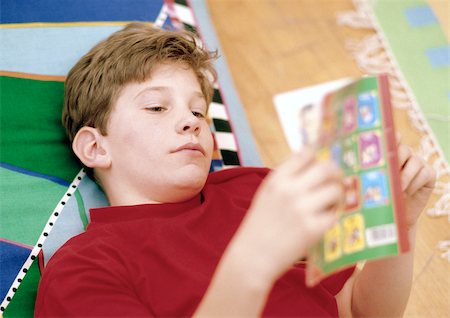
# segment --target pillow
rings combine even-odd
[[[124,6],[120,2],[105,0],[91,0],[87,6],[77,1],[48,0],[38,3],[24,3],[13,0],[3,0],[1,34],[3,50],[0,62],[0,102],[2,106],[1,128],[0,179],[0,207],[2,219],[0,230],[0,286],[1,312],[5,317],[12,316],[29,317],[33,316],[35,298],[41,271],[55,251],[70,238],[84,231],[89,221],[89,208],[108,205],[105,195],[95,183],[87,177],[73,154],[60,122],[63,97],[63,82],[70,67],[96,43],[122,27],[129,21],[152,21],[158,26],[168,28],[183,27],[196,31],[194,16],[190,8],[183,1],[143,0],[128,0]],[[222,81],[216,87],[210,110],[210,125],[215,141],[215,147],[211,171],[241,165],[242,161],[249,165],[260,165],[260,160],[249,129],[224,65],[224,61],[220,61],[219,77]],[[233,100],[233,110],[223,104],[223,93],[219,87],[227,87],[227,100]],[[246,151],[239,151],[237,140],[245,145]],[[230,121],[230,112],[237,118],[236,123]],[[241,132],[240,136],[235,135],[234,126]],[[202,23],[208,23],[207,14]],[[213,38],[214,49],[218,46]]]

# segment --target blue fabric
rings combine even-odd
[[[1,22],[6,24],[13,23],[54,22],[118,21],[155,21],[164,0],[38,0],[1,0]]]
[[[409,8],[408,7],[405,11],[405,15],[410,26],[415,27],[421,27],[432,24],[436,24],[439,22],[438,21],[431,8],[427,5],[419,5],[421,6],[416,6]]]
[[[17,274],[31,252],[31,248],[14,244],[11,242],[5,241],[0,239],[0,266],[1,270],[0,281],[0,299],[3,299],[6,295]]]
[[[435,68],[445,67],[449,67],[450,65],[450,44],[445,46],[438,47],[426,49],[426,54],[431,65]]]
[[[0,167],[3,168],[13,171],[19,172],[19,173],[27,175],[34,177],[45,179],[66,187],[69,186],[69,182],[63,179],[53,176],[51,176],[36,172],[26,169],[19,167],[14,166],[6,163],[0,162]]]
[[[7,50],[2,50],[2,57],[0,60],[0,70],[7,71],[28,73],[46,75],[66,76],[71,67],[78,61],[80,57],[89,51],[93,46],[113,33],[124,27],[123,26],[95,26],[61,27],[0,28],[0,36],[3,47],[7,47]]]

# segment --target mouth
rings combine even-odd
[[[195,154],[200,154],[204,156],[206,155],[204,148],[199,144],[193,143],[187,143],[175,149],[173,152],[185,152]]]

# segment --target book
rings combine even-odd
[[[295,151],[308,144],[317,149],[316,155],[319,160],[333,160],[340,166],[344,174],[343,183],[344,195],[338,210],[338,221],[327,231],[322,239],[311,249],[307,258],[306,283],[311,287],[328,275],[362,261],[393,256],[408,251],[409,247],[405,224],[405,206],[400,181],[400,169],[397,156],[397,146],[394,123],[390,99],[388,78],[385,74],[355,80],[344,79],[275,96],[274,101],[283,128],[288,139],[293,140],[291,135],[296,130],[298,145],[290,146]],[[285,113],[291,113],[287,118]]]

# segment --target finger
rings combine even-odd
[[[284,175],[291,176],[304,170],[312,164],[315,159],[315,154],[311,147],[305,147],[301,152],[294,154],[276,168],[277,173]]]
[[[406,193],[409,195],[414,195],[418,190],[423,189],[427,189],[431,191],[434,187],[436,176],[435,170],[428,166],[423,166],[410,183],[407,189],[406,188]]]
[[[396,134],[396,139],[397,145],[398,147],[401,143],[401,134],[398,132],[396,132],[395,136]]]
[[[319,226],[324,230],[326,230],[332,227],[336,222],[338,218],[337,214],[336,214],[334,209],[330,209],[332,210],[327,210],[322,213],[316,217],[316,222],[319,222],[318,226]]]
[[[341,201],[343,194],[343,190],[341,184],[335,182],[330,184],[324,185],[319,188],[315,189],[307,196],[303,199],[301,204],[304,209],[309,209],[313,213],[321,213],[325,211],[333,210],[335,212],[338,205]]]
[[[310,166],[308,170],[304,171],[300,176],[299,174],[296,182],[300,185],[309,189],[314,189],[323,185],[327,183],[336,182],[341,183],[343,178],[343,173],[340,167],[337,166],[334,162],[330,161],[319,161],[321,162],[316,162]]]
[[[399,144],[398,149],[398,155],[399,165],[401,169],[405,164],[408,159],[412,156],[412,152],[411,148],[403,144]]]
[[[341,188],[343,183],[343,174],[340,169],[332,167],[327,167],[324,165],[312,165],[309,169],[300,175],[293,179],[291,186],[296,189],[301,189],[303,193],[316,190],[328,185],[333,184],[339,185]]]
[[[436,170],[432,167],[428,165],[426,165],[426,167],[428,174],[429,178],[427,183],[425,183],[424,187],[434,188],[437,178],[437,174]]]
[[[401,186],[403,191],[405,191],[410,185],[413,179],[417,176],[424,165],[424,164],[421,159],[415,156],[411,156],[406,162],[403,166],[402,170],[401,171]]]

